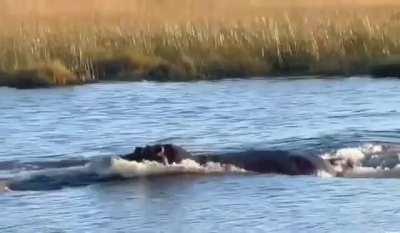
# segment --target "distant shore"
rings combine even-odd
[[[284,4],[279,1],[254,1],[258,4],[240,0],[232,4],[224,0],[214,3],[208,0],[193,6],[189,0],[174,0],[163,3],[152,1],[143,2],[130,0],[129,7],[123,11],[106,4],[94,15],[84,11],[72,13],[60,11],[66,7],[30,11],[1,16],[0,26],[4,29],[0,34],[0,85],[18,88],[30,88],[75,85],[107,80],[138,81],[142,80],[169,81],[211,80],[238,77],[261,77],[311,75],[335,76],[368,75],[378,77],[400,77],[400,5],[391,0],[384,4],[378,4],[373,1],[351,5],[331,3],[327,7],[319,1],[319,5],[306,0],[299,1],[295,4]],[[233,13],[218,11],[219,4]],[[178,10],[173,7],[180,3],[183,7]],[[129,3],[119,0],[121,7]],[[134,10],[143,7],[146,12]],[[11,4],[3,7],[18,7]]]

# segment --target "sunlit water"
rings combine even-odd
[[[356,148],[370,144],[400,144],[400,81],[393,79],[350,78],[327,80],[230,80],[214,82],[176,83],[152,83],[148,82],[130,83],[98,84],[67,88],[28,90],[0,89],[0,180],[23,175],[34,169],[42,169],[31,164],[47,165],[52,162],[95,158],[132,152],[134,146],[162,142],[179,144],[193,153],[239,151],[254,149],[280,149],[302,153],[325,154],[344,148]],[[1,221],[0,232],[221,232],[400,232],[400,207],[397,203],[400,197],[400,181],[396,179],[354,179],[306,176],[294,177],[274,175],[222,174],[182,175],[133,178],[128,180],[97,182],[75,187],[68,186],[54,190],[0,192]]]

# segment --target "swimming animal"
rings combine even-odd
[[[250,171],[260,173],[271,173],[291,175],[308,175],[317,174],[319,170],[326,171],[334,176],[339,175],[332,166],[341,163],[341,166],[345,166],[351,170],[352,164],[344,161],[340,161],[336,158],[331,160],[321,158],[320,156],[310,155],[307,156],[303,155],[293,154],[287,151],[273,150],[256,150],[243,152],[208,155],[194,155],[179,146],[171,144],[158,144],[154,145],[148,145],[144,147],[139,147],[135,148],[134,152],[120,157],[127,160],[139,162],[146,161],[156,161],[168,165],[173,163],[177,164],[186,159],[190,159],[195,161],[204,166],[207,162],[214,162],[228,165],[232,165]]]

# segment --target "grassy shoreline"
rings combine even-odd
[[[0,34],[0,86],[22,88],[48,87],[81,84],[107,80],[137,81],[141,80],[164,81],[183,81],[217,79],[236,77],[270,76],[285,75],[346,75],[400,76],[400,31],[400,4],[389,0],[385,3],[375,4],[372,0],[349,5],[332,2],[327,6],[318,1],[321,5],[314,6],[315,1],[297,0],[294,5],[279,3],[284,1],[265,0],[251,1],[238,0],[233,3],[222,0],[217,4],[210,1],[183,0],[157,1],[127,1],[119,0],[120,4],[108,5],[104,2],[104,7],[92,12],[93,5],[87,6],[87,11],[78,11],[65,12],[65,5],[20,12],[1,16],[0,26],[4,29]],[[217,9],[228,6],[228,13]],[[182,4],[181,8],[173,10],[176,4]],[[9,2],[8,8],[18,7]],[[32,0],[31,2],[45,2],[46,0]]]

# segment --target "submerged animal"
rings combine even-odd
[[[208,162],[208,161],[217,162],[224,164],[231,164],[249,171],[260,173],[270,173],[290,175],[316,175],[320,170],[331,172],[332,170],[328,162],[317,156],[306,156],[295,154],[285,151],[275,151],[259,150],[257,151],[252,151],[204,156],[200,156],[198,160],[201,164]]]
[[[190,159],[195,161],[202,165],[204,165],[209,162],[216,162],[221,164],[232,165],[250,171],[260,173],[271,173],[291,175],[309,175],[316,174],[320,171],[325,171],[335,176],[339,176],[343,175],[334,170],[333,165],[339,162],[336,158],[335,160],[324,159],[319,156],[310,155],[308,156],[293,154],[289,152],[276,150],[272,151],[264,150],[242,152],[210,155],[193,155],[181,147],[173,144],[160,144],[156,145],[150,145],[143,147],[137,147],[133,153],[121,156],[121,158],[131,161],[141,162],[145,160],[150,161],[155,161],[167,165],[175,163],[176,165],[185,159]],[[347,170],[352,168],[352,164],[348,163],[343,163]]]
[[[120,157],[126,160],[131,161],[141,162],[145,160],[150,161],[154,161],[162,163],[165,165],[176,163],[180,163],[183,159],[188,158],[192,158],[191,154],[181,147],[171,144],[158,144],[156,145],[148,145],[144,147],[136,147],[133,153],[121,156]]]

